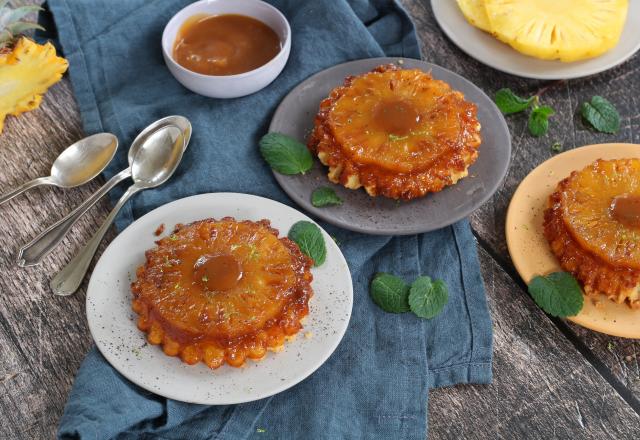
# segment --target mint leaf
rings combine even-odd
[[[342,199],[338,196],[332,188],[328,187],[319,187],[312,192],[311,197],[311,202],[314,207],[323,207],[327,206],[340,205],[343,203]]]
[[[533,101],[535,97],[531,97],[527,99],[519,97],[508,88],[502,88],[496,94],[494,100],[501,112],[506,115],[521,112],[527,109]]]
[[[292,226],[288,234],[288,238],[295,242],[303,253],[310,257],[314,262],[314,266],[319,266],[323,264],[326,258],[326,247],[322,233],[319,227],[308,221],[299,221]]]
[[[375,304],[385,311],[392,313],[401,313],[410,311],[408,300],[409,292],[409,286],[399,277],[386,273],[377,273],[372,280],[370,288],[370,295]]]
[[[551,145],[551,151],[555,153],[559,153],[563,151],[563,147],[561,143],[560,142],[556,142]]]
[[[528,286],[528,290],[535,301],[546,313],[553,316],[560,317],[575,316],[581,311],[584,301],[582,291],[578,283],[572,275],[566,272],[557,272],[544,276],[537,276],[531,280]]]
[[[446,284],[441,280],[436,280],[432,282],[431,278],[427,276],[421,276],[414,281],[410,288],[409,299],[409,305],[412,312],[421,318],[430,319],[438,315],[442,310],[448,301],[448,290]]]
[[[274,170],[282,174],[289,175],[304,173],[313,167],[313,159],[311,154],[305,145],[295,139],[279,133],[268,133],[262,137],[259,143],[261,154],[270,166]]]
[[[620,117],[618,112],[614,106],[607,100],[600,96],[594,96],[590,102],[582,103],[581,110],[582,117],[598,131],[611,134],[617,133],[620,127]]]
[[[539,137],[545,134],[548,130],[548,118],[556,113],[551,107],[547,106],[540,106],[533,109],[529,117],[528,126],[530,132],[534,137]]]

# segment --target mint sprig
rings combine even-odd
[[[521,112],[527,109],[533,101],[535,97],[523,98],[517,95],[509,88],[504,88],[499,90],[496,93],[494,100],[501,112],[506,115]]]
[[[314,262],[314,266],[319,266],[323,264],[326,258],[326,247],[323,235],[319,227],[308,221],[299,221],[292,226],[288,234],[288,238],[295,242],[303,253],[310,257]]]
[[[311,197],[311,202],[314,207],[320,207],[340,205],[344,202],[335,192],[332,188],[328,187],[319,187],[312,192]]]
[[[313,159],[309,151],[306,146],[297,140],[283,134],[274,132],[264,135],[259,142],[260,148],[260,152],[271,168],[280,173],[286,175],[303,174],[312,168],[313,164]]]
[[[409,286],[400,278],[394,275],[386,273],[377,273],[371,283],[370,294],[374,303],[385,311],[392,313],[401,313],[411,311],[420,318],[431,319],[440,313],[448,301],[448,290],[446,284],[441,280],[432,281],[430,277],[426,276],[419,277]]]
[[[529,131],[533,136],[538,137],[542,136],[547,133],[549,125],[548,119],[556,112],[550,106],[540,105],[539,95],[534,95],[527,98],[523,98],[517,95],[507,88],[502,88],[496,93],[494,100],[501,112],[506,115],[523,112],[531,107],[528,122],[528,127]]]
[[[574,277],[570,274],[566,272],[557,272],[542,276],[537,276],[532,279],[528,286],[528,290],[534,300],[544,311],[550,315],[560,317],[575,316],[582,310],[584,299],[580,286]]]
[[[618,132],[620,128],[620,116],[617,110],[611,102],[600,96],[594,96],[591,101],[583,103],[581,107],[581,114],[584,120],[590,124],[595,129],[600,132],[614,134]]]
[[[409,295],[409,286],[399,277],[386,273],[377,273],[372,280],[370,290],[370,294],[374,303],[387,312],[392,313],[401,313],[410,311],[408,299]]]
[[[538,106],[533,108],[532,112],[530,114],[528,122],[528,128],[530,133],[535,137],[539,137],[545,134],[548,130],[548,118],[556,113],[551,107],[547,106]]]

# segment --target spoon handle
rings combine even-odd
[[[62,239],[77,220],[89,210],[98,200],[115,186],[123,180],[131,176],[131,170],[128,168],[115,175],[90,197],[66,216],[50,226],[27,244],[20,248],[17,264],[21,267],[33,266],[40,263]]]
[[[13,190],[7,193],[0,196],[0,205],[14,198],[27,190],[37,186],[44,185],[54,185],[50,177],[40,177],[25,183]]]
[[[63,296],[71,295],[79,288],[96,251],[105,234],[120,210],[133,195],[142,189],[142,188],[134,184],[128,188],[118,201],[103,223],[94,235],[80,251],[50,282],[50,287],[56,295]]]

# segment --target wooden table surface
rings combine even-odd
[[[506,208],[518,183],[536,166],[553,155],[549,147],[558,140],[567,149],[595,143],[623,142],[640,143],[640,54],[618,67],[593,77],[570,81],[548,82],[522,79],[487,68],[458,50],[439,30],[427,0],[402,0],[417,24],[425,59],[468,77],[490,95],[505,86],[526,96],[543,91],[542,101],[556,109],[548,135],[538,139],[529,136],[524,117],[507,118],[513,139],[512,166],[496,196],[471,216],[494,326],[494,384],[486,386],[469,385],[433,390],[429,400],[430,439],[541,438],[637,439],[640,435],[640,342],[598,334],[561,320],[549,318],[535,305],[510,261],[505,242],[504,227]],[[36,439],[53,437],[76,372],[91,342],[84,311],[86,280],[77,295],[61,299],[52,295],[48,280],[79,250],[106,216],[110,207],[106,199],[89,212],[41,265],[23,270],[14,264],[18,248],[85,199],[102,184],[102,179],[68,191],[49,188],[32,190],[0,208],[0,439]],[[68,145],[83,136],[77,108],[68,77],[49,90],[40,108],[17,118],[8,116],[0,141],[0,192],[32,178],[47,174],[56,155]],[[577,112],[580,103],[596,94],[604,96],[616,105],[622,117],[622,128],[617,135],[598,134],[586,127]],[[112,230],[99,251],[116,235]]]

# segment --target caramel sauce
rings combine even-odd
[[[625,195],[623,196],[619,196],[614,198],[611,204],[611,214],[612,218],[626,226],[640,228],[640,196]]]
[[[242,270],[238,261],[232,255],[224,254],[219,255],[204,255],[198,258],[194,266],[194,279],[205,289],[213,292],[226,291],[236,286],[242,277]]]
[[[232,14],[223,15],[197,15],[187,19],[178,32],[173,50],[173,58],[178,64],[192,71],[207,75],[221,76],[239,74],[253,70],[265,64],[275,57],[281,51],[281,43],[279,37],[270,27],[258,20],[247,16]]]
[[[416,128],[420,120],[417,110],[408,102],[400,100],[381,102],[374,107],[372,120],[375,126],[379,129],[390,134],[399,135],[406,135]]]

